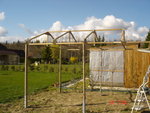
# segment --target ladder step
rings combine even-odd
[[[140,93],[145,93],[143,92],[147,93],[144,91],[140,91]]]
[[[145,98],[141,99],[137,99],[136,101],[136,99],[133,101],[141,102],[145,101]]]
[[[145,99],[139,99],[136,101],[141,102],[145,101]]]
[[[134,108],[131,108],[137,111],[142,109],[143,108],[145,107],[143,105],[137,106],[139,105],[135,106]]]
[[[142,109],[143,108],[137,107],[133,108],[137,111]]]

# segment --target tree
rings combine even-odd
[[[53,63],[57,63],[59,58],[59,45],[51,45],[51,58],[53,59]]]
[[[150,41],[150,29],[145,40],[146,41]],[[145,48],[148,48],[149,44],[147,43],[145,43]]]
[[[7,46],[8,42],[8,41],[6,41],[5,43]]]
[[[105,39],[104,34],[101,40],[101,42],[105,42]],[[106,46],[106,44],[102,44],[102,46]]]
[[[104,34],[101,41],[104,42],[105,40]]]
[[[18,39],[17,44],[20,44],[20,41]]]
[[[35,43],[40,43],[40,40],[36,40]]]
[[[51,50],[49,45],[45,47],[42,52],[42,59],[48,64],[51,60],[52,59],[51,56]]]
[[[97,42],[105,42],[105,39],[104,34],[102,38],[99,34]],[[101,46],[105,46],[107,44],[96,44],[97,47]]]

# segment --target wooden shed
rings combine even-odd
[[[143,80],[143,78],[146,72],[148,67],[150,64],[150,53],[147,49],[146,51],[138,49],[138,45],[129,45],[125,48],[116,46],[115,47],[91,48],[90,51],[90,76],[91,84],[92,86],[102,84],[100,85],[107,86],[120,86],[124,87],[131,88],[139,87],[141,84]]]

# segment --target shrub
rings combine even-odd
[[[56,66],[54,69],[55,74],[56,73],[58,73],[58,68]]]
[[[5,70],[5,66],[3,64],[1,67],[1,70]]]
[[[29,65],[29,70],[32,71],[35,69],[34,65],[32,64]]]
[[[49,67],[49,72],[54,72],[54,67]]]
[[[7,64],[5,67],[6,72],[7,71],[9,70],[9,66]]]
[[[20,64],[18,67],[17,65],[17,71],[22,71],[21,68]]]
[[[25,71],[25,67],[23,65],[22,70],[23,71]]]
[[[44,65],[44,71],[45,73],[48,69],[48,65]]]
[[[41,71],[39,70],[41,69],[40,66],[36,66],[35,68],[37,71]]]
[[[13,64],[11,67],[12,72],[13,71],[15,71],[15,66]]]

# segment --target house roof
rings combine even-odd
[[[18,54],[13,51],[5,50],[4,50],[0,50],[0,55],[16,55]]]
[[[7,48],[7,47],[1,44],[0,45],[0,50],[6,50]]]
[[[2,44],[0,44],[0,55],[17,55],[21,57],[24,57],[24,50],[21,50],[9,49],[5,46]]]

